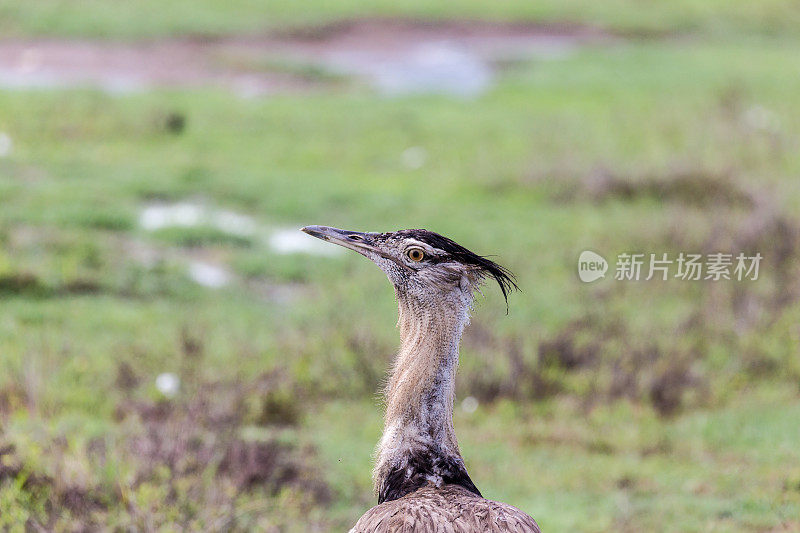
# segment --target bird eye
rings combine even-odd
[[[423,250],[419,248],[413,248],[407,251],[407,255],[412,261],[419,262],[425,258],[425,254]]]
[[[351,240],[363,240],[363,237],[357,234],[352,234],[347,237]]]

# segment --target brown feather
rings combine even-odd
[[[399,499],[382,503],[374,507],[365,513],[351,530],[351,533],[404,533],[408,532],[421,533],[479,533],[490,532],[541,533],[534,519],[513,506],[485,499],[459,486],[449,485],[439,488],[432,485],[428,485]]]

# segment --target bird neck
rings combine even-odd
[[[401,346],[394,363],[386,392],[386,410],[383,436],[378,446],[375,480],[380,502],[398,498],[428,483],[439,485],[450,483],[460,484],[479,494],[467,474],[459,451],[452,420],[455,391],[455,375],[458,364],[458,347],[463,330],[468,321],[471,295],[464,291],[452,292],[435,304],[397,289]]]

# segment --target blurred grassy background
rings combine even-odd
[[[0,529],[273,530],[277,531],[346,530],[372,503],[369,457],[380,435],[379,385],[397,344],[392,290],[382,273],[356,254],[281,253],[267,233],[312,224],[378,231],[425,226],[497,259],[516,273],[523,291],[510,296],[508,317],[498,292],[487,285],[464,339],[457,400],[472,396],[478,410],[457,408],[456,427],[469,470],[484,494],[532,513],[545,531],[800,531],[800,388],[798,280],[800,177],[800,9],[795,2],[559,2],[427,3],[283,2],[91,2],[2,0],[0,27],[7,38],[146,39],[297,31],[348,18],[483,19],[599,29],[617,38],[551,59],[530,58],[496,66],[495,85],[474,99],[425,94],[388,97],[363,85],[325,81],[310,88],[248,99],[207,87],[165,88],[117,94],[90,88],[0,89],[0,127],[6,147],[0,169]],[[764,257],[757,282],[578,282],[574,264],[581,250],[594,249],[611,260],[621,252],[760,252]],[[206,222],[150,230],[141,222],[148,208],[177,205]],[[195,267],[218,276],[217,288],[196,283]],[[162,373],[179,378],[177,394],[155,384]],[[307,66],[268,61],[261,68],[307,72]],[[248,230],[208,222],[226,214]]]
[[[34,2],[3,0],[0,5],[3,33],[13,35],[57,35],[126,38],[172,35],[223,35],[235,32],[259,32],[265,29],[324,23],[354,17],[412,17],[422,19],[467,19],[560,23],[585,23],[635,33],[671,33],[677,31],[701,32],[706,35],[738,35],[744,32],[768,35],[780,34],[795,35],[800,19],[796,3],[792,0],[765,0],[757,3],[744,0],[678,0],[670,2],[642,2],[634,0],[614,0],[600,3],[587,0],[545,0],[533,3],[510,0],[498,0],[490,4],[473,0],[457,0],[442,4],[413,0],[400,3],[387,0],[376,0],[366,5],[355,0],[275,0],[268,2],[257,0],[176,0],[167,4],[151,0],[134,0],[120,4],[101,0],[45,0]]]

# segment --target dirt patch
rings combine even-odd
[[[586,200],[601,202],[616,199],[626,201],[641,199],[650,199],[658,201],[672,201],[686,205],[699,206],[720,205],[747,208],[755,207],[761,199],[752,191],[748,190],[738,183],[734,176],[727,172],[708,171],[701,169],[678,169],[661,174],[621,175],[599,168],[588,174],[583,179],[553,182],[556,199],[563,201]]]
[[[97,294],[104,291],[104,287],[96,280],[85,278],[78,278],[67,280],[55,286],[48,285],[38,275],[24,271],[0,275],[0,295],[9,295],[35,297],[55,297],[69,295],[84,295]]]
[[[277,402],[269,397],[275,388],[285,387],[285,378],[273,373],[251,382],[224,381],[203,383],[189,372],[182,372],[182,391],[173,398],[142,399],[135,393],[143,381],[127,363],[120,363],[118,373],[124,392],[116,411],[119,431],[85,441],[55,433],[38,441],[42,456],[27,454],[25,449],[0,441],[0,485],[11,490],[10,494],[29,510],[27,527],[32,530],[99,530],[112,515],[138,530],[151,530],[155,523],[194,531],[196,524],[226,524],[246,531],[246,521],[256,516],[269,518],[271,496],[291,494],[299,509],[317,508],[330,502],[333,494],[315,465],[316,450],[299,442],[297,435],[286,420],[265,422],[259,419],[265,401],[271,410]],[[184,335],[181,347],[187,360],[198,361],[201,357],[192,337]]]
[[[159,87],[185,87],[206,86],[227,88],[243,94],[259,94],[293,88],[296,84],[292,77],[278,73],[258,73],[236,68],[214,59],[234,43],[208,43],[185,40],[176,40],[130,44],[81,41],[38,40],[34,41],[6,41],[0,44],[0,85],[11,88],[33,88],[95,87],[111,92],[134,92]]]
[[[28,494],[31,501],[39,504],[51,518],[46,524],[30,521],[25,525],[31,528],[35,525],[44,530],[51,530],[56,516],[66,511],[81,522],[84,527],[99,527],[92,517],[93,512],[106,509],[106,504],[102,497],[96,492],[74,484],[67,483],[53,476],[36,472],[29,471],[20,458],[15,445],[2,445],[0,449],[0,486],[6,483],[15,483],[19,490],[24,491]]]
[[[160,469],[167,468],[172,477],[198,475],[209,468],[216,469],[217,475],[232,481],[239,490],[248,490],[258,485],[274,493],[288,486],[301,486],[320,498],[326,498],[327,488],[322,482],[311,483],[317,478],[308,465],[313,450],[300,449],[275,437],[253,439],[242,437],[240,429],[248,426],[266,428],[290,427],[298,423],[301,415],[297,406],[297,392],[291,388],[285,375],[278,373],[269,373],[252,382],[197,382],[189,366],[201,357],[203,345],[184,331],[181,344],[187,368],[182,373],[183,390],[175,399],[143,400],[125,399],[117,405],[116,418],[121,422],[134,421],[137,428],[128,440],[131,452],[142,461],[137,475],[140,482],[158,477]],[[118,371],[118,380],[125,380],[128,392],[133,392],[140,381],[127,362],[121,362]]]
[[[315,42],[328,43],[360,42],[387,43],[400,39],[406,42],[415,39],[448,38],[452,39],[469,38],[526,38],[531,36],[582,40],[610,39],[613,35],[598,27],[589,25],[562,23],[507,22],[499,21],[463,20],[430,20],[410,18],[394,18],[369,17],[367,18],[344,20],[318,25],[277,30],[274,35],[282,39],[311,43]]]
[[[563,331],[557,334],[554,338],[542,340],[539,345],[538,352],[540,363],[547,367],[555,367],[566,370],[576,369],[590,365],[597,359],[599,351],[598,341],[582,342],[576,338],[576,332],[580,331],[580,325],[570,325]]]
[[[611,37],[594,28],[581,26],[513,24],[454,21],[433,22],[414,20],[369,19],[275,32],[267,35],[208,39],[172,39],[131,43],[78,40],[0,40],[0,85],[7,88],[52,87],[95,87],[112,92],[131,92],[163,87],[217,87],[231,90],[243,96],[255,96],[340,83],[343,75],[364,76],[384,89],[387,84],[422,84],[424,88],[433,89],[441,80],[432,76],[443,67],[464,86],[474,83],[476,77],[489,76],[489,65],[511,58],[561,55],[578,46],[610,41]]]
[[[480,331],[467,335],[466,342],[479,344],[481,353],[496,353],[502,360],[495,366],[506,370],[495,374],[487,373],[484,369],[463,379],[467,389],[461,393],[475,396],[486,403],[501,397],[523,400],[537,400],[557,396],[576,397],[587,411],[597,404],[617,401],[621,399],[649,404],[660,416],[671,416],[686,408],[704,405],[709,399],[708,378],[694,368],[694,364],[707,356],[702,346],[662,347],[632,330],[619,316],[589,314],[567,324],[562,329],[535,341],[535,347],[526,342],[527,337],[513,337],[505,339]]]
[[[40,279],[35,274],[28,272],[16,272],[0,275],[0,294],[42,294],[48,291],[42,283]]]
[[[704,386],[703,382],[691,371],[690,362],[684,359],[676,362],[671,362],[653,378],[648,388],[648,396],[651,404],[661,416],[672,416],[681,409],[684,403],[684,394],[694,386]]]

